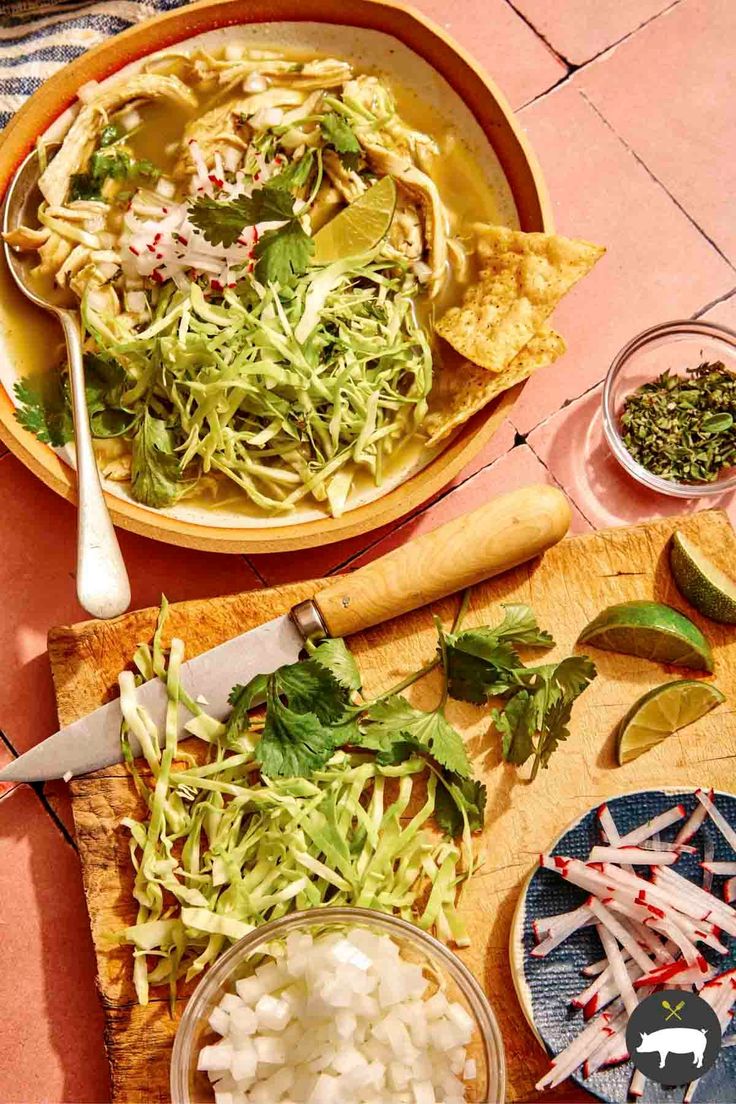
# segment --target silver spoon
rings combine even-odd
[[[31,262],[28,254],[18,254],[4,241],[6,261],[17,286],[34,304],[55,314],[62,325],[67,348],[77,467],[78,501],[77,552],[77,596],[82,607],[93,616],[108,619],[123,613],[130,605],[131,593],[127,572],[103,494],[93,447],[86,401],[80,321],[78,311],[46,295],[30,275]],[[19,166],[7,192],[2,221],[3,234],[22,225],[37,226],[36,212],[42,197],[37,186],[41,168],[35,148]],[[50,155],[55,147],[46,147]]]

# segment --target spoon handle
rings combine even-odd
[[[78,499],[77,592],[81,606],[95,617],[106,619],[122,614],[130,605],[131,593],[127,572],[103,495],[99,473],[93,449],[86,398],[80,325],[76,313],[60,309],[59,314],[67,344],[77,465]]]

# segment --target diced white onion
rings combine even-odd
[[[266,78],[259,72],[255,71],[248,74],[243,83],[243,90],[249,93],[258,93],[266,90],[268,86]]]
[[[291,932],[277,958],[258,967],[252,976],[237,980],[234,993],[226,994],[211,1014],[208,1024],[221,1040],[200,1050],[198,1068],[207,1072],[214,1085],[216,1104],[237,1104],[246,1098],[249,1104],[344,1104],[348,1101],[379,1099],[385,1104],[463,1104],[465,1082],[476,1078],[476,1063],[466,1055],[475,1025],[467,1011],[440,991],[425,1000],[428,983],[420,966],[403,959],[394,940],[357,928],[348,935],[325,934],[315,939],[309,934]]]

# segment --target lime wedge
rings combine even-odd
[[[620,765],[627,763],[661,742],[672,734],[697,720],[725,700],[725,696],[717,687],[700,681],[683,679],[661,685],[644,694],[632,707],[619,725],[617,739],[617,757]]]
[[[361,256],[375,248],[388,233],[396,206],[396,186],[392,177],[386,176],[372,186],[362,195],[341,211],[313,236],[314,250],[312,262],[318,265],[324,265],[349,258]]]
[[[670,566],[676,585],[684,597],[703,615],[715,621],[736,624],[736,583],[704,555],[702,551],[680,531],[674,531],[670,548]]]
[[[604,649],[644,658],[657,662],[713,672],[713,657],[709,644],[697,626],[680,612],[668,606],[647,600],[639,600],[613,605],[604,610],[584,628],[578,639],[578,643],[586,643]]]

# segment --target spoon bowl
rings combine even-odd
[[[83,608],[93,616],[107,619],[123,613],[130,605],[130,585],[121,552],[103,494],[93,447],[86,402],[80,317],[65,289],[50,285],[46,288],[32,273],[33,254],[12,246],[7,238],[20,228],[38,229],[37,211],[43,199],[39,186],[41,171],[38,153],[35,147],[17,169],[6,195],[2,221],[3,244],[7,265],[17,286],[32,303],[55,314],[61,323],[66,341],[77,468],[78,500],[77,555],[77,596]],[[57,146],[47,146],[47,154],[56,152]]]

